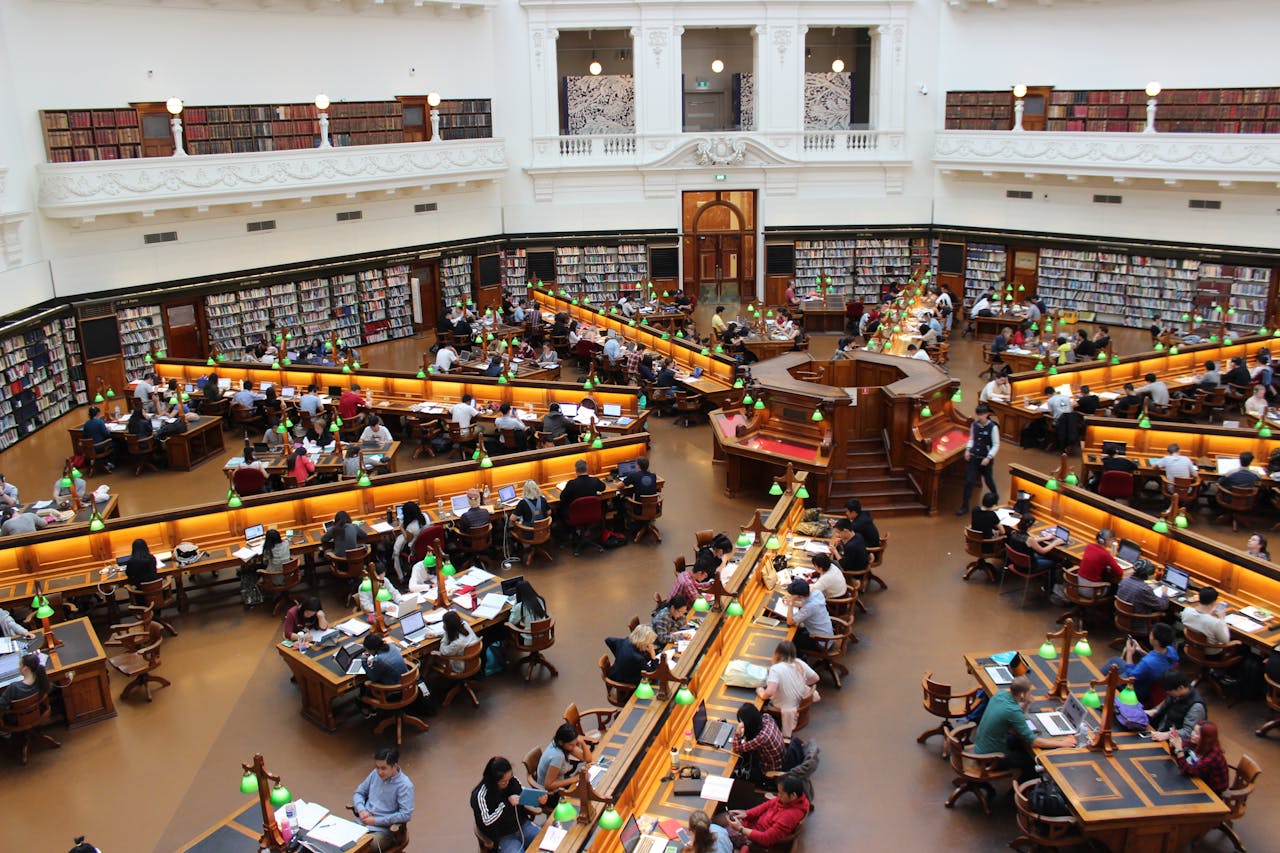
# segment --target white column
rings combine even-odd
[[[532,135],[536,137],[559,135],[559,120],[558,75],[556,48],[559,32],[555,29],[535,26],[530,32],[531,41],[530,62],[530,107]]]
[[[644,124],[644,108],[638,96],[646,71],[641,60],[641,52],[643,47],[642,30],[638,27],[630,28],[633,87],[633,116],[635,131],[638,135]]]
[[[635,48],[633,65],[636,81],[635,96],[638,134],[647,135],[675,134],[681,131],[681,110],[682,96],[680,90],[681,58],[681,37],[684,29],[665,22],[644,25],[633,30]]]
[[[905,106],[908,85],[905,76],[905,25],[900,22],[874,27],[872,43],[873,56],[872,63],[874,77],[871,88],[872,109],[870,119],[874,130],[902,130],[904,126]]]
[[[763,132],[796,132],[801,129],[803,112],[804,27],[791,22],[757,27],[756,48],[757,59],[756,104],[756,128]]]

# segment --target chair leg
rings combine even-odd
[[[962,579],[966,581],[977,572],[982,572],[986,574],[989,580],[993,583],[997,582],[995,567],[983,559],[976,559],[968,564],[964,573]]]
[[[925,743],[930,738],[936,735],[942,735],[944,732],[944,725],[940,724],[939,726],[928,730],[919,735],[917,739],[917,743]]]
[[[873,572],[869,572],[867,580],[868,585],[873,582],[878,583],[883,590],[887,590],[887,583],[880,577]]]
[[[1247,849],[1237,834],[1229,821],[1225,821],[1217,827],[1232,843],[1235,849],[1239,853],[1246,853]]]
[[[1280,713],[1276,713],[1265,723],[1255,731],[1255,735],[1259,737],[1266,737],[1267,733],[1274,728],[1280,727]]]

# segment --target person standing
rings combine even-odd
[[[1058,393],[1057,389],[1050,387],[1045,392],[1048,396],[1047,404],[1049,416],[1052,422],[1057,445],[1060,452],[1067,453],[1073,449],[1078,440],[1078,434],[1076,417],[1074,413],[1075,401],[1071,396]]]
[[[973,488],[980,478],[985,482],[989,491],[998,496],[998,490],[993,473],[993,463],[999,449],[999,427],[990,417],[990,408],[985,404],[979,404],[975,409],[975,418],[970,427],[970,432],[965,452],[966,476],[961,507],[956,510],[955,514],[960,517],[970,512],[970,498]]]
[[[393,747],[385,747],[374,753],[375,767],[356,789],[353,796],[353,803],[359,823],[363,824],[374,836],[374,849],[383,849],[393,843],[392,827],[410,822],[413,814],[415,790],[412,782],[399,767],[399,750]]]

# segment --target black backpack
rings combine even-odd
[[[1041,816],[1048,817],[1062,817],[1071,814],[1069,806],[1063,793],[1057,784],[1049,778],[1041,777],[1039,781],[1031,790],[1028,800],[1032,811]]]

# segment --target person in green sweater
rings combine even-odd
[[[1031,700],[1031,681],[1023,675],[1013,679],[1007,688],[991,697],[979,723],[972,745],[973,752],[982,755],[998,753],[1005,755],[998,765],[1003,769],[1017,769],[1019,781],[1035,778],[1033,749],[1070,748],[1076,745],[1075,735],[1056,737],[1037,736],[1029,724],[1026,713]]]

